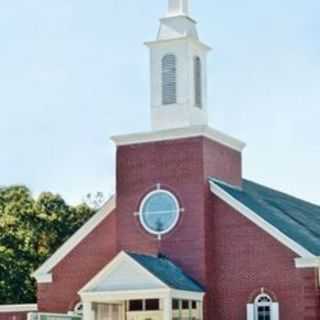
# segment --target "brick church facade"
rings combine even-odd
[[[116,191],[114,196],[75,234],[32,275],[37,279],[38,301],[33,310],[0,309],[0,320],[22,320],[27,311],[34,311],[28,317],[40,319],[42,315],[65,318],[78,316],[86,320],[183,320],[320,320],[320,258],[320,207],[244,179],[242,175],[242,152],[245,146],[241,141],[208,127],[206,81],[206,58],[210,48],[199,41],[195,22],[189,15],[188,0],[169,0],[168,14],[162,19],[157,41],[146,43],[151,52],[151,117],[153,130],[149,132],[112,137],[116,147]]]

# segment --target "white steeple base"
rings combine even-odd
[[[160,130],[174,128],[180,128],[192,126],[196,125],[207,125],[208,121],[206,112],[198,108],[194,107],[191,110],[188,106],[181,104],[183,105],[174,104],[176,105],[171,105],[152,108],[152,113],[151,117],[152,127],[153,130]]]

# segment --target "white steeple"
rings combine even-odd
[[[196,125],[207,125],[208,121],[207,110],[207,79],[206,64],[207,54],[210,48],[201,42],[199,40],[196,27],[196,23],[189,15],[189,0],[168,0],[168,11],[165,17],[160,20],[160,27],[156,41],[146,43],[151,52],[151,117],[153,130],[159,130],[186,127]]]

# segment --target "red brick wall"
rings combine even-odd
[[[205,195],[204,191],[207,187],[207,177],[208,173],[234,183],[239,183],[241,175],[241,158],[239,153],[207,139],[199,137],[195,138],[141,144],[119,147],[117,151],[117,219],[119,235],[119,248],[131,251],[136,251],[146,253],[154,253],[161,252],[183,267],[185,271],[199,281],[205,282],[205,232],[204,223]],[[138,212],[142,197],[155,188],[159,182],[163,188],[171,190],[179,199],[184,211],[177,227],[160,241],[153,236],[148,235],[140,225],[138,217],[134,216],[134,212]]]
[[[316,272],[312,269],[297,269],[294,265],[295,254],[288,249],[219,199],[212,197],[207,218],[207,225],[210,226],[211,232],[207,231],[208,236],[207,251],[208,280],[207,284],[209,295],[207,309],[208,320],[246,320],[246,306],[253,292],[263,288],[274,293],[280,304],[280,320],[315,320],[320,318],[319,307],[319,292],[317,283],[318,279]]]
[[[79,299],[77,292],[109,262],[113,259],[117,252],[116,243],[116,235],[115,212],[113,212],[86,238],[64,259],[53,269],[53,282],[49,284],[38,284],[38,309],[42,312],[66,312],[70,310]]]
[[[26,320],[27,318],[27,313],[29,312],[15,312],[5,313],[1,312],[0,315],[0,320]]]
[[[242,179],[242,154],[239,152],[217,143],[212,141],[208,139],[203,139],[203,154],[204,176],[206,186],[207,184],[207,180],[209,176],[213,176],[231,184],[240,186]]]

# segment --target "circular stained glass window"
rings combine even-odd
[[[163,190],[158,190],[148,194],[142,202],[140,209],[140,214],[139,214],[141,223],[146,230],[150,233],[159,235],[167,233],[171,231],[176,225],[179,219],[180,211],[179,204],[175,196],[171,193],[167,191]]]

